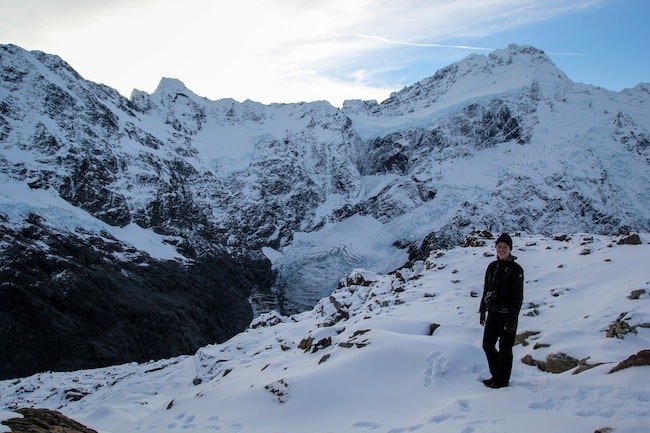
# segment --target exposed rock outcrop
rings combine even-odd
[[[650,349],[646,350],[642,350],[637,353],[632,355],[619,363],[608,372],[613,373],[630,367],[639,366],[650,366]]]
[[[22,408],[15,411],[23,417],[18,416],[1,422],[10,428],[12,432],[19,433],[97,433],[97,431],[89,428],[66,416],[56,411],[47,409],[35,408]]]
[[[580,362],[579,360],[561,352],[548,355],[545,361],[536,360],[529,354],[522,359],[522,362],[527,365],[536,366],[541,370],[547,372],[557,374],[570,370],[578,366]]]

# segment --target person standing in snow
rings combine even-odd
[[[522,267],[515,261],[517,257],[511,254],[513,243],[511,237],[505,232],[496,239],[496,251],[497,259],[490,263],[485,271],[484,289],[480,304],[480,323],[484,328],[482,345],[492,377],[482,381],[485,385],[491,388],[500,388],[508,386],[512,369],[513,359],[513,354],[512,350],[515,340],[519,314],[523,300],[524,272]],[[498,351],[496,346],[498,340]]]

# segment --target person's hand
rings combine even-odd
[[[516,331],[516,325],[514,321],[512,320],[507,320],[504,326],[504,332],[509,333],[515,333]]]
[[[480,325],[483,326],[485,325],[486,318],[485,313],[481,313],[480,316]]]

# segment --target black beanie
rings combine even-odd
[[[500,244],[498,243],[502,242],[506,243],[510,248],[511,251],[513,248],[513,243],[511,237],[506,233],[502,233],[497,239],[495,243],[496,244]]]

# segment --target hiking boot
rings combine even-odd
[[[482,380],[482,382],[484,385],[489,387],[490,386],[494,383],[495,380],[492,376],[491,378]]]

